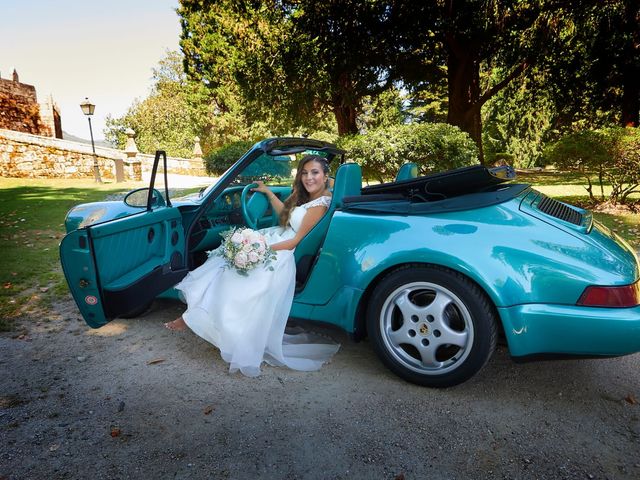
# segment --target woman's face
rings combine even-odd
[[[300,180],[311,197],[321,194],[325,189],[327,179],[327,175],[324,173],[322,165],[314,160],[306,163],[302,167]]]

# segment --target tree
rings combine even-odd
[[[437,0],[431,3],[420,0],[236,0],[181,0],[182,46],[188,78],[209,90],[216,114],[245,119],[247,127],[276,134],[337,130],[339,135],[351,134],[384,124],[444,120],[470,134],[478,146],[483,161],[483,110],[489,121],[489,156],[501,153],[527,155],[529,165],[540,155],[542,142],[558,131],[575,126],[577,120],[586,126],[603,126],[616,116],[621,122],[635,124],[638,114],[638,92],[640,88],[640,47],[638,23],[640,0],[531,0]],[[394,90],[403,97],[399,104],[389,96]]]
[[[202,135],[208,114],[206,101],[201,98],[202,94],[196,85],[188,83],[182,69],[180,53],[172,51],[167,53],[153,72],[154,85],[149,96],[143,100],[136,100],[123,117],[117,118],[107,117],[106,138],[122,148],[126,142],[125,129],[132,128],[136,133],[136,144],[141,152],[152,153],[158,149],[165,149],[169,155],[187,157],[191,156],[194,144],[194,137]]]
[[[190,157],[193,151],[194,139],[198,135],[205,154],[227,143],[247,140],[252,142],[273,134],[266,122],[255,121],[250,122],[244,114],[242,99],[232,91],[221,87],[213,92],[202,84],[189,79],[183,69],[183,56],[180,52],[171,51],[159,62],[158,67],[153,70],[153,86],[148,97],[143,100],[135,100],[125,115],[119,118],[108,117],[105,137],[121,148],[126,144],[125,129],[132,128],[136,133],[136,144],[141,152],[152,153],[157,149],[163,149],[173,156]],[[220,108],[223,101],[225,108]]]
[[[385,66],[390,56],[385,46],[384,24],[385,2],[379,1],[336,0],[318,1],[311,0],[291,1],[205,1],[183,0],[178,10],[182,24],[182,47],[185,54],[185,68],[189,75],[214,90],[227,82],[238,86],[253,112],[285,119],[290,123],[316,130],[327,113],[333,113],[339,135],[358,132],[357,120],[364,97],[376,95],[391,86],[385,75]]]
[[[605,200],[605,184],[609,184],[612,189],[607,199],[612,203],[627,203],[630,195],[634,193],[640,192],[640,129],[628,127],[610,127],[597,130],[587,130],[570,133],[548,147],[545,153],[549,161],[554,163],[560,168],[579,171],[584,174],[588,183],[587,190],[592,201],[596,201],[591,178],[592,174],[597,177],[600,193],[600,202]]]
[[[361,107],[361,111],[357,119],[358,131],[362,132],[381,127],[404,124],[408,122],[412,113],[407,104],[407,95],[396,88],[393,87],[382,92],[376,96],[367,96],[362,99]]]
[[[432,88],[446,82],[448,103],[447,122],[469,133],[479,147],[481,161],[483,157],[481,108],[492,98],[515,80],[523,81],[524,76],[552,44],[559,39],[558,33],[563,25],[562,19],[566,8],[571,8],[572,2],[548,1],[520,2],[516,1],[456,0],[441,0],[434,3],[404,0],[393,3],[392,16],[397,50],[403,53],[403,62],[398,65],[398,75],[413,89]],[[421,72],[418,77],[412,70]]]
[[[477,164],[478,160],[476,146],[469,136],[456,127],[444,123],[436,124],[432,123],[414,124],[384,126],[371,130],[364,134],[340,137],[339,146],[347,151],[348,158],[360,164],[365,179],[372,179],[382,182],[393,179],[402,165],[411,161],[418,165],[423,174]]]
[[[543,81],[543,73],[534,66],[528,76],[517,82],[513,82],[486,103],[482,113],[483,133],[483,144],[486,164],[497,163],[503,161],[518,168],[530,168],[540,164],[546,142],[553,137],[553,121],[556,115],[553,102],[547,89],[540,85]],[[498,71],[498,77],[503,75]]]
[[[568,32],[562,47],[546,58],[545,66],[548,73],[547,81],[559,112],[559,126],[569,128],[573,125],[595,127],[611,124],[626,126],[639,126],[640,109],[640,0],[608,0],[601,2],[588,2],[581,8],[568,11],[573,28]]]

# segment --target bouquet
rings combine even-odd
[[[235,268],[238,273],[246,276],[248,271],[260,265],[263,265],[270,270],[273,270],[269,263],[276,258],[276,253],[267,245],[265,237],[260,233],[249,228],[234,228],[222,233],[223,241],[221,247],[211,253],[223,256],[227,263],[227,266]]]

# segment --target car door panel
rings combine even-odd
[[[99,275],[103,288],[116,289],[123,288],[135,278],[157,266],[167,262],[172,251],[170,232],[177,232],[178,237],[175,241],[179,243],[182,228],[177,228],[181,221],[177,209],[164,208],[153,212],[146,212],[136,216],[99,225],[90,228],[90,233],[95,259],[99,269]]]
[[[96,269],[90,247],[90,243],[87,228],[70,232],[62,240],[60,247],[60,256],[63,269],[69,288],[81,314],[89,326],[93,328],[99,328],[108,322],[104,312]]]
[[[61,258],[70,288],[83,316],[89,325],[98,328],[117,316],[126,314],[150,302],[160,293],[173,285],[186,275],[187,269],[183,255],[185,242],[181,216],[177,208],[164,207],[97,225],[69,233],[61,245]]]

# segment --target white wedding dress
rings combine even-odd
[[[293,369],[307,371],[317,370],[337,352],[339,345],[324,337],[308,332],[286,334],[285,329],[294,294],[296,269],[293,250],[279,250],[275,261],[271,263],[272,270],[259,266],[249,271],[247,276],[240,275],[232,268],[226,267],[226,263],[222,256],[211,254],[205,263],[191,272],[176,286],[188,307],[182,316],[192,331],[220,349],[222,358],[230,364],[230,373],[239,370],[246,376],[258,376],[262,361],[278,366],[286,366]],[[292,238],[299,227],[308,208],[321,205],[328,207],[332,198],[324,196],[293,209],[288,228],[278,226],[260,230],[270,244]]]

